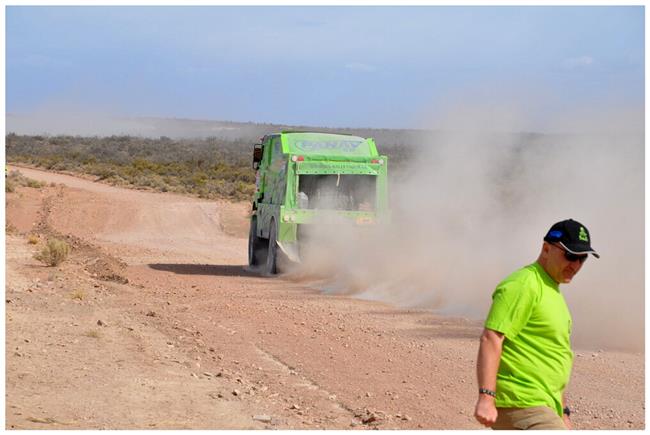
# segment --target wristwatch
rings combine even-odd
[[[567,406],[566,405],[563,409],[563,414],[567,416],[568,417],[570,416],[571,412],[570,408]]]

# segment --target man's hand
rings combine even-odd
[[[568,416],[565,414],[563,414],[563,419],[564,423],[568,430],[572,430],[573,429],[572,426],[569,416]]]
[[[498,413],[497,409],[495,405],[495,400],[494,398],[484,394],[480,394],[478,400],[476,404],[474,416],[479,422],[485,426],[489,427],[493,425],[497,419]]]

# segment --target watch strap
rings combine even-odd
[[[492,390],[485,388],[479,388],[479,394],[485,394],[494,397],[496,397],[496,392]]]

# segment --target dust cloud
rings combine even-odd
[[[543,236],[552,224],[571,217],[585,224],[592,234],[592,245],[601,255],[600,260],[590,257],[572,283],[561,286],[573,316],[573,343],[575,348],[643,351],[644,341],[644,135],[643,110],[596,113],[565,114],[556,122],[551,122],[545,134],[506,133],[519,130],[516,117],[508,111],[505,124],[498,124],[499,113],[491,110],[488,117],[481,118],[479,111],[458,110],[439,121],[446,128],[423,139],[416,159],[408,168],[393,175],[390,191],[392,217],[389,225],[353,229],[342,224],[313,226],[303,265],[288,276],[308,281],[325,292],[351,294],[361,298],[384,301],[403,307],[429,309],[437,313],[482,320],[487,313],[495,285],[514,270],[535,261],[541,248]]]

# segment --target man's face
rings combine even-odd
[[[570,283],[574,276],[578,273],[587,257],[587,255],[583,256],[580,260],[571,261],[566,258],[565,251],[561,246],[549,243],[547,243],[547,259],[545,268],[548,274],[557,282],[561,284]]]

